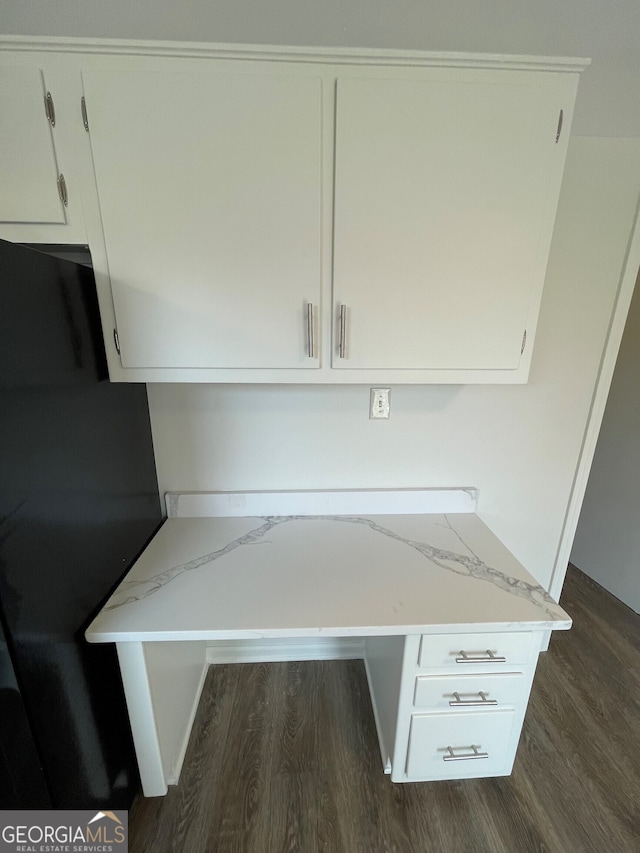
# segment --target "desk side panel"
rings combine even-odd
[[[206,642],[175,642],[143,643],[147,674],[149,680],[164,776],[167,784],[177,784],[204,682],[208,665],[206,661]]]
[[[367,637],[365,641],[365,664],[383,764],[386,773],[390,773],[391,769],[398,717],[398,707],[402,678],[403,660],[406,638],[402,636],[390,637]]]
[[[150,643],[117,643],[118,654],[144,796],[150,797],[166,795],[168,784],[177,784],[206,673],[205,644],[196,642]]]
[[[142,642],[117,643],[117,651],[141,781],[144,795],[149,797],[166,795],[167,785],[163,768],[153,704]]]

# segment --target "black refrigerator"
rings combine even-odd
[[[82,632],[162,522],[145,385],[109,383],[95,285],[88,252],[79,255],[84,265],[37,250],[0,241],[0,808],[129,808],[139,783],[115,649],[109,645],[88,645]]]

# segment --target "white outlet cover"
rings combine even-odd
[[[387,388],[370,388],[370,408],[369,415],[370,419],[389,419],[390,415],[390,397],[391,389]]]

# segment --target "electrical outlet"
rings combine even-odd
[[[370,419],[389,419],[390,415],[390,388],[370,388],[370,411],[369,415]]]

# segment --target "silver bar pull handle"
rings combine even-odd
[[[485,654],[469,656],[465,651],[461,650],[458,657],[454,658],[456,663],[506,663],[506,657],[495,655],[492,651],[487,649]]]
[[[488,699],[486,693],[482,691],[478,691],[478,696],[481,698],[477,700],[463,700],[458,692],[453,692],[454,700],[449,701],[449,707],[471,707],[494,706],[498,705],[498,700]]]
[[[314,358],[315,354],[314,327],[313,303],[307,303],[306,318],[307,334],[308,358]]]
[[[456,754],[453,749],[467,749],[467,747],[460,747],[454,748],[450,746],[446,746],[447,754],[443,755],[443,760],[446,761],[468,760],[489,758],[489,754],[485,752],[479,752],[479,747],[473,744],[468,747],[471,751],[471,752]]]
[[[347,306],[343,303],[340,307],[339,332],[339,338],[338,353],[340,358],[343,359],[346,357],[346,335],[347,313]]]

